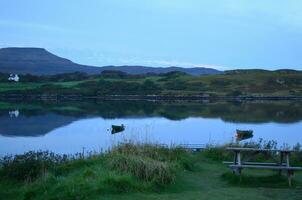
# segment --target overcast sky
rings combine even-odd
[[[0,0],[0,47],[17,46],[43,47],[56,54],[82,64],[99,65],[119,65],[180,66],[184,67],[203,66],[213,67],[218,69],[255,68],[274,69],[283,68],[302,69],[302,0],[296,0],[91,0],[87,1],[81,0]]]

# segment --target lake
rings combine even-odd
[[[261,138],[265,140],[276,140],[280,146],[285,145],[293,145],[302,141],[302,102],[267,101],[259,102],[180,102],[124,101],[90,101],[81,102],[0,102],[0,156],[11,154],[17,154],[32,150],[48,150],[58,153],[72,154],[84,151],[104,151],[116,144],[126,141],[158,143],[170,145],[185,144],[223,144],[235,140],[236,129],[253,130],[253,138],[247,140],[257,141]],[[120,125],[125,124],[125,131],[111,135],[111,125]]]

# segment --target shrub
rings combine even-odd
[[[64,162],[67,158],[64,156],[57,155],[53,153],[46,151],[40,151],[38,152],[30,151],[21,155],[11,156],[6,156],[1,159],[1,163],[2,167],[1,172],[1,176],[9,178],[13,178],[19,180],[24,180],[31,181],[37,178],[41,175],[46,173],[49,170],[54,168],[58,164]]]
[[[185,157],[181,158],[179,162],[182,168],[189,171],[193,171],[194,169],[195,161],[191,156],[189,157]]]
[[[105,184],[110,187],[110,190],[114,190],[114,192],[128,192],[134,189],[136,189],[136,185],[134,184],[132,179],[131,176],[127,175],[121,175],[109,174],[105,179],[103,182]]]
[[[90,179],[95,177],[96,176],[95,172],[91,169],[86,169],[83,174],[83,177],[87,179]]]
[[[122,172],[126,172],[131,174],[145,181],[150,181],[160,185],[169,184],[173,182],[175,178],[175,174],[176,168],[180,168],[192,171],[194,167],[195,161],[189,153],[182,148],[177,147],[169,148],[160,145],[148,144],[139,144],[125,143],[127,144],[120,145],[112,149],[111,153],[108,156],[110,160],[109,162],[109,166],[114,169]]]
[[[218,146],[216,147],[209,147],[207,148],[202,152],[204,156],[213,160],[218,161],[228,160],[232,158],[231,155],[232,157],[231,153],[226,151],[224,146],[220,147]]]
[[[166,82],[165,81],[164,87],[165,89],[172,90],[183,90],[187,89],[187,83],[185,81],[178,79],[174,79],[170,80]]]
[[[177,147],[169,148],[165,147],[161,145],[151,144],[139,144],[125,143],[125,144],[115,147],[112,151],[112,153],[119,153],[137,155],[146,157],[157,160],[158,161],[178,161],[185,157],[189,156],[188,152],[187,152],[182,148]]]
[[[294,152],[291,155],[291,163],[295,165],[302,165],[302,152],[301,145],[302,144],[298,143],[293,147]]]
[[[154,160],[147,157],[137,156],[138,155],[115,154],[111,154],[110,158],[109,165],[111,168],[122,172],[126,172],[131,174],[142,180],[147,181],[151,181],[157,184],[169,184],[173,182],[175,178],[175,176],[174,172],[169,164],[165,162],[159,161]]]

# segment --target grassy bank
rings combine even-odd
[[[46,152],[32,152],[14,157],[7,157],[2,160],[2,167],[0,171],[0,197],[7,199],[243,199],[282,199],[290,197],[290,199],[302,199],[302,173],[297,173],[294,178],[294,186],[288,189],[286,177],[276,176],[277,172],[245,170],[241,181],[220,163],[224,159],[230,159],[231,155],[225,152],[222,147],[210,148],[201,152],[192,153],[176,147],[170,149],[155,145],[140,145],[126,144],[115,148],[111,151],[103,154],[94,154],[88,155],[84,158],[81,154],[70,157],[57,155]],[[253,155],[254,160],[272,160],[275,155],[271,154],[264,157]],[[293,161],[301,165],[301,150]],[[261,145],[271,145],[266,142]]]

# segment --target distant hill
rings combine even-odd
[[[152,73],[157,74],[166,73],[174,71],[183,72],[192,75],[197,76],[201,75],[214,74],[221,74],[222,72],[215,69],[209,68],[196,67],[194,68],[171,67],[155,67],[137,66],[105,66],[101,68],[104,70],[113,70],[125,72],[129,74],[143,74]]]
[[[38,75],[49,75],[66,73],[79,72],[84,72],[90,74],[96,74],[100,73],[105,70],[115,70],[124,72],[130,74],[142,74],[153,73],[157,74],[161,73],[165,73],[173,71],[178,71],[197,76],[199,75],[214,74],[219,74],[223,72],[214,69],[208,68],[197,67],[193,68],[169,67],[166,68],[162,67],[131,66],[109,66],[101,67],[82,65],[73,62],[69,60],[55,55],[42,48],[23,48],[11,47],[9,48],[4,48],[0,49],[0,72],[5,73],[29,74]]]
[[[77,64],[67,59],[59,57],[53,54],[42,48],[2,48],[0,51],[0,72],[5,73],[29,74],[38,75],[49,75],[63,73],[69,73],[78,71],[79,72],[85,72],[90,74],[99,73],[103,70],[96,67],[86,66]]]

